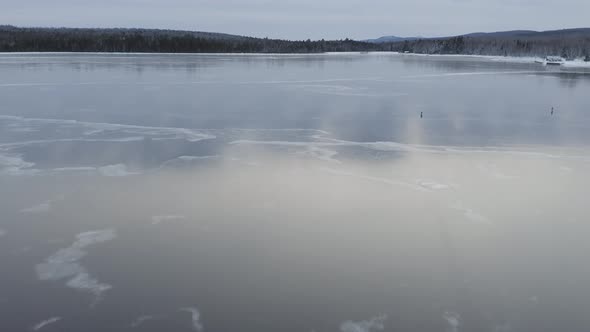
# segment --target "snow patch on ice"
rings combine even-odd
[[[491,222],[485,217],[480,214],[469,208],[465,207],[461,201],[456,202],[450,206],[451,208],[458,211],[462,213],[464,217],[471,221],[482,223],[491,224]]]
[[[0,153],[0,175],[29,175],[37,173],[37,170],[31,168],[36,164],[30,162],[25,162],[21,155],[17,154],[4,154]]]
[[[61,320],[63,318],[55,316],[57,317],[52,317],[46,320],[40,322],[33,326],[31,330],[36,331],[40,330],[46,326],[57,322]]]
[[[448,189],[451,187],[450,186],[445,184],[439,183],[433,181],[423,180],[418,180],[416,181],[418,185],[427,189],[434,190],[443,190]]]
[[[203,329],[203,325],[200,320],[200,313],[197,308],[193,307],[188,307],[184,308],[181,308],[180,311],[182,311],[187,312],[191,314],[192,326],[194,330],[199,332],[204,330]]]
[[[579,59],[571,61],[566,61],[563,65],[564,67],[581,68],[590,68],[590,62],[589,62]]]
[[[95,167],[63,167],[59,168],[54,168],[53,171],[58,172],[93,172],[97,170],[97,168]]]
[[[99,167],[98,170],[99,174],[109,177],[120,177],[139,174],[140,173],[134,172],[132,172],[128,171],[127,166],[124,164],[113,164],[115,165],[110,165]]]
[[[573,169],[569,167],[563,166],[562,166],[559,168],[561,172],[568,173],[574,172],[573,171]]]
[[[0,237],[5,236],[7,233],[5,230],[1,229],[0,230]]]
[[[397,92],[377,93],[373,92],[367,87],[353,87],[341,85],[315,84],[303,84],[299,85],[295,85],[290,87],[293,88],[300,89],[307,92],[328,95],[345,96],[368,97],[396,97],[407,96],[408,93],[401,92]]]
[[[143,315],[145,316],[140,316],[135,319],[130,325],[133,328],[139,327],[141,325],[145,322],[151,320],[155,319],[155,317],[150,315]]]
[[[330,150],[328,149],[315,146],[309,146],[307,150],[301,154],[305,155],[321,160],[334,163],[341,163],[341,162],[333,157],[339,153],[336,151]]]
[[[88,254],[84,249],[89,246],[100,243],[110,241],[116,237],[116,231],[112,229],[101,230],[81,233],[76,236],[76,241],[69,247],[61,249],[46,259],[43,263],[37,264],[36,269],[38,278],[43,281],[58,281],[63,279],[67,279],[66,286],[80,291],[89,292],[100,298],[103,292],[109,290],[112,286],[101,282],[89,275],[85,267],[78,262]]]
[[[166,215],[164,216],[152,216],[152,225],[155,225],[160,224],[166,222],[170,222],[181,221],[186,219],[186,217],[181,215]]]
[[[50,199],[46,201],[33,206],[27,208],[23,208],[20,212],[23,213],[36,214],[40,214],[45,213],[51,210],[54,202],[60,201],[64,199],[64,195],[60,195],[54,199]]]
[[[83,291],[91,292],[98,296],[99,296],[104,292],[112,288],[112,286],[108,284],[102,283],[85,272],[80,272],[75,276],[71,279],[66,282],[66,286]]]
[[[358,321],[346,321],[341,324],[340,329],[341,332],[367,332],[384,330],[385,326],[384,325],[385,320],[387,319],[387,315],[383,314],[372,318],[368,320]]]
[[[107,123],[91,122],[63,119],[29,118],[14,116],[0,115],[0,120],[13,121],[8,125],[17,125],[23,128],[35,128],[40,125],[53,125],[59,128],[81,130],[81,134],[86,138],[79,137],[75,138],[64,138],[53,140],[45,140],[13,143],[0,145],[1,146],[38,144],[51,142],[70,141],[105,141],[122,142],[143,140],[146,136],[153,140],[163,140],[180,139],[195,142],[202,140],[215,138],[216,137],[203,131],[185,128],[171,127],[158,127]],[[101,137],[98,135],[113,134],[126,134],[131,135],[128,137]]]
[[[488,164],[483,164],[479,165],[480,170],[481,170],[489,174],[493,177],[497,179],[502,180],[516,179],[519,177],[512,175],[508,175],[502,172],[496,164],[490,163]]]
[[[454,312],[445,312],[442,317],[447,321],[448,327],[447,332],[458,332],[461,324],[461,318],[459,314]]]
[[[164,162],[160,165],[160,168],[173,167],[184,167],[188,166],[195,165],[199,162],[205,161],[216,160],[222,158],[218,155],[194,156],[188,156],[180,156],[173,159],[168,160]]]
[[[216,155],[212,155],[210,156],[181,156],[176,159],[186,161],[203,160],[217,158],[220,156]]]
[[[419,191],[427,192],[431,192],[431,190],[425,187],[420,186],[412,183],[385,178],[371,176],[367,175],[357,174],[351,172],[329,168],[320,168],[321,171],[329,173],[334,175],[347,176],[353,177],[364,180],[383,184],[387,185],[400,186]]]
[[[44,202],[34,206],[22,209],[20,213],[27,213],[38,214],[48,212],[51,208],[51,203],[49,200],[48,202]]]

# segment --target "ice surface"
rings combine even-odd
[[[367,87],[353,87],[338,85],[312,84],[306,84],[302,85],[296,85],[289,87],[292,88],[299,89],[308,92],[327,95],[341,96],[366,97],[396,97],[407,96],[409,93],[401,92],[391,92],[381,93],[373,92]]]
[[[87,255],[85,248],[92,245],[112,240],[116,237],[116,232],[113,228],[103,230],[81,233],[76,236],[77,240],[69,247],[61,249],[46,259],[43,263],[37,264],[36,269],[37,275],[40,280],[47,281],[56,281],[67,278],[66,286],[72,288],[82,291],[93,293],[98,298],[102,293],[111,288],[110,285],[100,282],[88,274],[87,269],[78,262]]]
[[[360,321],[346,321],[341,324],[340,329],[341,332],[367,332],[384,330],[385,326],[384,325],[385,320],[387,319],[387,315],[379,315],[368,320]]]
[[[193,329],[198,332],[203,331],[203,326],[200,320],[200,313],[197,308],[193,307],[188,307],[184,308],[181,308],[180,311],[188,312],[191,314],[192,324]]]
[[[492,163],[488,163],[486,164],[482,164],[478,166],[481,170],[489,174],[493,177],[500,180],[507,180],[514,179],[518,178],[518,176],[505,174],[496,164]]]
[[[32,327],[33,332],[34,331],[36,331],[40,330],[46,326],[57,322],[61,320],[63,318],[55,316],[57,317],[52,317],[46,320],[40,322]]]
[[[7,233],[5,230],[1,229],[0,230],[0,237],[5,236]]]
[[[484,147],[470,146],[432,145],[411,144],[388,141],[366,142],[360,142],[343,140],[324,137],[316,137],[317,141],[282,141],[270,140],[266,141],[262,140],[235,140],[228,144],[235,145],[282,146],[292,148],[299,148],[303,150],[309,150],[314,148],[356,147],[379,151],[390,152],[431,154],[446,154],[467,155],[472,154],[477,155],[481,154],[500,155],[513,155],[532,158],[557,159],[577,160],[590,162],[590,154],[573,154],[569,153],[557,154],[544,152],[525,146],[514,148],[488,146]],[[497,175],[502,176],[499,172]]]
[[[510,323],[505,323],[495,326],[494,331],[492,332],[510,332],[512,331],[512,327]]]
[[[418,75],[404,76],[401,78],[408,79],[433,78],[446,77],[451,77],[474,76],[488,75],[517,74],[535,74],[539,72],[535,71],[479,71],[477,72],[456,72],[452,73],[430,74]]]

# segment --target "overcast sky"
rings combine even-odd
[[[262,37],[297,39],[337,39],[347,37],[357,39],[371,38],[386,35],[411,36],[437,36],[461,34],[470,32],[521,29],[543,30],[590,26],[590,0],[356,0],[0,0],[0,23],[21,26],[112,27],[135,27],[180,29],[221,32]]]

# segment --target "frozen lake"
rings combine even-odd
[[[590,331],[590,283],[588,198],[590,183],[590,69],[555,68],[477,58],[371,54],[277,55],[196,55],[0,54],[0,331],[258,331],[338,332],[410,331],[431,332],[487,331],[491,332]]]

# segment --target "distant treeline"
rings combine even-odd
[[[374,44],[347,39],[330,41],[321,40],[317,41],[292,41],[263,38],[256,38],[214,33],[165,30],[139,29],[83,29],[61,28],[19,28],[11,26],[0,26],[0,52],[151,52],[174,53],[310,53],[360,51],[375,51],[382,50],[382,46]]]
[[[0,26],[0,52],[151,52],[174,53],[299,53],[389,51],[429,54],[454,54],[516,56],[535,56],[558,55],[568,59],[584,58],[590,62],[590,29],[573,29],[542,32],[522,31],[491,33],[480,33],[455,37],[410,40],[401,42],[375,43],[356,41],[348,39],[341,40],[295,41],[248,37],[217,33],[146,29],[88,29],[66,28],[22,28],[11,26]]]
[[[561,56],[567,59],[583,58],[590,62],[590,29],[574,29],[570,30],[553,31],[545,33],[497,34],[487,34],[436,39],[422,39],[389,44],[392,51],[428,54],[456,54],[479,55],[518,56],[539,56],[554,55]]]

